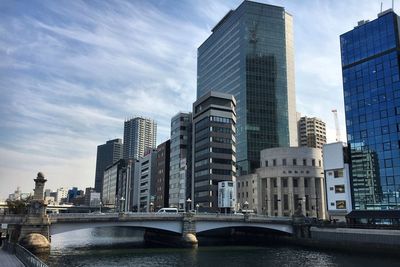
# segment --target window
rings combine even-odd
[[[303,159],[303,166],[307,166],[307,160],[305,159]]]
[[[344,200],[340,200],[336,201],[336,209],[346,209],[346,201]]]
[[[248,192],[246,192],[246,198],[248,198]]]
[[[305,178],[304,181],[304,187],[307,188],[308,186],[308,179]]]
[[[268,167],[268,160],[266,160],[265,163],[265,167]]]
[[[277,186],[277,181],[274,177],[273,182],[273,187],[276,188]]]
[[[289,208],[289,204],[288,206],[289,202],[288,204],[289,201],[288,200],[288,196],[286,193],[284,196],[283,202],[284,210],[288,210]]]
[[[319,162],[319,167],[322,167],[322,163],[320,159],[318,162]]]
[[[315,166],[315,159],[312,159],[312,166]]]
[[[287,165],[286,159],[282,159],[282,165],[285,166]]]
[[[288,182],[287,178],[285,178],[282,180],[283,186],[284,187],[288,187]]]
[[[334,189],[334,187],[330,187],[330,191],[333,191]]]
[[[248,187],[248,181],[246,181],[246,187]]]
[[[273,159],[273,166],[276,166],[276,159]]]
[[[343,177],[343,169],[337,169],[339,170],[334,170],[334,178],[339,178]]]
[[[345,186],[343,185],[335,185],[335,193],[345,193]]]
[[[298,187],[298,180],[297,179],[293,179],[293,187]]]
[[[296,166],[297,164],[297,159],[293,159],[293,165]]]

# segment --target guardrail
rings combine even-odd
[[[15,254],[16,257],[27,267],[49,267],[37,257],[29,251],[20,245],[18,244],[14,244],[7,241],[4,241],[2,249],[8,252],[8,253]]]
[[[15,244],[15,254],[18,258],[25,266],[30,267],[48,267],[47,265],[29,251],[23,247],[18,244]]]

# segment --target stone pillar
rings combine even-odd
[[[197,247],[198,245],[198,241],[196,235],[196,226],[194,214],[189,212],[185,212],[183,217],[182,226],[182,245],[185,247]]]
[[[273,205],[272,200],[273,202],[272,195],[272,187],[271,178],[269,177],[265,179],[267,179],[267,190],[266,188],[267,196],[267,201],[268,209],[267,207],[268,216],[272,216],[273,215],[273,211],[272,206]]]
[[[281,177],[277,177],[277,190],[278,206],[278,216],[283,216],[283,208],[282,201],[283,203],[282,194],[282,184]]]
[[[314,177],[310,177],[309,179],[308,177],[309,185],[308,183],[310,195],[311,207],[313,207],[312,211],[310,215],[312,216],[310,217],[317,217],[317,197],[316,192],[315,179]]]
[[[293,215],[296,208],[294,204],[294,196],[293,181],[293,177],[288,177],[288,197],[289,203],[288,203],[290,214],[291,215]]]
[[[305,194],[304,181],[304,177],[299,177],[298,182],[299,194],[299,198],[303,200],[301,201],[300,201],[302,208],[302,212],[305,216],[306,215],[306,211],[305,198]]]

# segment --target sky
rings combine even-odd
[[[131,117],[143,116],[155,119],[158,125],[157,144],[169,139],[170,118],[180,111],[189,111],[196,97],[196,73],[197,49],[210,34],[213,26],[231,9],[235,9],[242,0],[169,0],[91,1],[1,0],[0,7],[0,199],[4,199],[20,185],[23,192],[30,192],[34,186],[33,180],[38,171],[42,171],[48,180],[46,187],[54,190],[59,187],[77,186],[82,189],[94,185],[96,154],[97,146],[112,138],[122,138],[124,120]],[[342,141],[346,139],[340,56],[339,35],[352,29],[361,19],[375,19],[380,10],[381,1],[331,0],[286,0],[258,0],[262,2],[284,7],[294,18],[295,66],[297,111],[310,117],[318,117],[327,123],[328,142],[335,142],[335,125],[331,109],[338,109]],[[383,0],[383,10],[391,7],[391,0]]]

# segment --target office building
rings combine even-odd
[[[106,168],[104,172],[103,185],[103,190],[101,196],[102,205],[106,206],[110,208],[114,208],[118,207],[119,203],[118,204],[119,200],[117,195],[118,183],[118,178],[126,162],[122,159],[113,164]]]
[[[100,193],[98,192],[96,192],[95,188],[90,188],[90,187],[85,189],[85,200],[84,205],[87,206],[96,207],[100,206],[101,199],[100,197]]]
[[[186,201],[189,196],[187,193],[187,189],[189,186],[188,182],[191,176],[190,169],[191,171],[190,158],[191,133],[192,113],[184,113],[180,112],[171,119],[171,131],[170,154],[169,183],[169,207],[176,207],[180,209],[185,209]]]
[[[216,91],[234,95],[237,102],[236,111],[237,115],[236,154],[239,173],[244,174],[250,173],[259,166],[261,150],[267,148],[297,146],[297,130],[294,67],[293,24],[292,16],[281,7],[248,1],[244,1],[236,10],[229,11],[213,29],[211,34],[198,49],[197,76],[197,99],[212,91]]]
[[[156,122],[147,118],[137,117],[124,121],[124,136],[123,157],[125,160],[134,159],[138,159],[141,157],[143,157],[148,148],[156,148],[156,140],[157,126]]]
[[[236,101],[232,95],[216,92],[209,92],[198,99],[193,105],[193,124],[192,155],[193,159],[192,170],[192,195],[190,210],[198,204],[203,210],[207,209],[217,211],[219,210],[218,203],[218,183],[224,181],[231,181],[235,182],[236,172],[236,140],[235,136],[236,130],[236,111],[235,113]]]
[[[356,27],[340,36],[344,98],[348,146],[350,150],[352,195],[353,211],[378,210],[392,210],[400,208],[400,79],[399,56],[400,47],[399,40],[399,17],[390,9],[379,14],[377,19],[370,21],[360,21]]]
[[[156,187],[157,158],[157,149],[148,149],[145,153],[143,157],[141,157],[135,165],[135,167],[137,170],[135,181],[135,187],[137,198],[137,204],[139,212],[150,212],[154,211],[154,206]]]
[[[159,210],[161,208],[168,207],[169,203],[169,188],[170,166],[170,140],[168,140],[157,147],[157,162],[156,181],[156,185],[155,200],[154,204],[155,210]]]
[[[331,220],[342,221],[346,221],[345,216],[352,211],[352,209],[350,179],[350,161],[348,155],[348,148],[343,142],[338,142],[334,143],[326,144],[323,147],[323,162],[326,186],[327,206],[328,215]]]
[[[96,170],[95,175],[95,188],[96,192],[102,193],[103,184],[104,170],[109,166],[113,164],[122,158],[122,154],[123,146],[121,139],[115,139],[107,141],[105,144],[97,146]]]
[[[266,149],[261,151],[261,168],[257,169],[255,174],[246,175],[237,178],[237,200],[240,208],[253,209],[256,213],[272,216],[293,216],[298,209],[304,216],[326,219],[326,214],[325,187],[322,163],[322,154],[320,149],[304,147],[292,147],[288,148],[274,148]]]
[[[324,144],[326,144],[326,128],[325,123],[321,120],[314,117],[312,118],[304,116],[299,119],[298,124],[298,143],[300,147],[312,147],[322,149]]]

